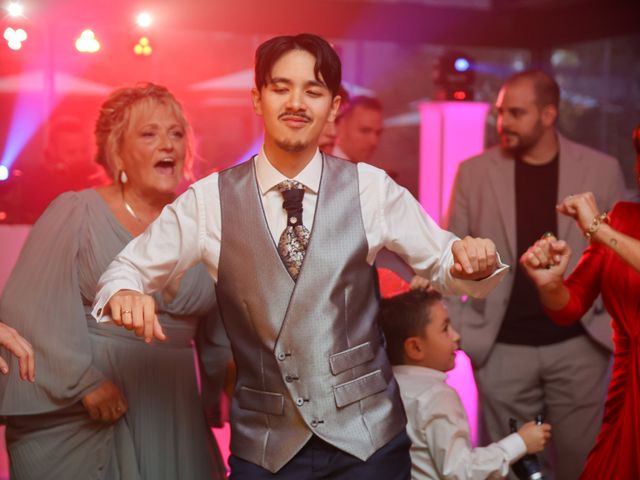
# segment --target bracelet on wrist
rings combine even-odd
[[[609,223],[609,219],[608,212],[605,211],[601,214],[594,216],[594,217],[590,225],[584,232],[585,237],[590,241],[599,228],[602,223]]]

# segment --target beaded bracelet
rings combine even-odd
[[[597,231],[602,223],[609,223],[609,219],[608,212],[605,211],[601,214],[594,216],[590,226],[584,233],[586,238],[590,240]]]

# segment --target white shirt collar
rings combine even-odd
[[[427,377],[442,381],[446,381],[448,375],[444,372],[426,367],[419,366],[415,365],[394,365],[392,368],[395,373],[407,375],[414,377]]]
[[[271,163],[267,157],[263,146],[260,152],[255,158],[255,163],[257,180],[260,190],[263,195],[281,182],[288,179],[288,178],[276,169]],[[318,148],[312,159],[300,173],[291,180],[295,180],[303,184],[307,190],[314,193],[318,193],[322,171],[322,156]]]

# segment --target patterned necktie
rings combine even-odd
[[[302,202],[304,194],[304,187],[301,183],[290,180],[285,180],[277,185],[276,189],[282,193],[284,200],[283,207],[287,212],[287,224],[279,239],[278,246],[279,253],[289,273],[294,280],[297,280],[304,258],[310,235],[309,230],[303,225],[302,216],[303,209]]]

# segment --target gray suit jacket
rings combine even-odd
[[[494,147],[480,155],[465,161],[459,167],[450,205],[448,224],[448,229],[462,238],[467,235],[489,238],[494,241],[503,262],[512,266],[510,273],[485,300],[451,301],[450,310],[452,320],[461,333],[463,350],[469,355],[475,368],[481,366],[486,360],[495,342],[508,304],[515,275],[515,266],[519,260],[517,253],[514,166],[513,159],[506,156],[499,147]],[[559,174],[558,201],[571,194],[592,191],[601,210],[608,210],[622,197],[624,186],[623,176],[618,163],[614,158],[569,140],[559,135]],[[583,325],[592,338],[610,350],[612,349],[610,319],[599,299],[582,319]],[[568,271],[572,270],[587,244],[585,237],[571,218],[558,214],[558,237],[567,241],[573,251]]]

